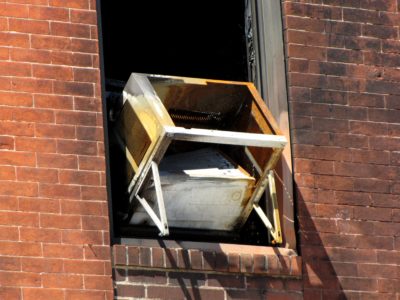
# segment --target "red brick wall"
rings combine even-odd
[[[400,50],[399,31],[400,17],[398,0],[316,0],[312,1],[282,1],[285,18],[285,33],[288,62],[289,95],[298,209],[300,232],[300,245],[303,265],[304,299],[336,299],[345,296],[349,299],[400,299],[400,162],[399,158],[400,142],[400,72]]]
[[[99,77],[99,64],[95,1],[83,0],[12,0],[0,2],[0,299],[22,299],[27,300],[50,299],[112,299],[112,288],[109,243],[109,230],[104,171],[105,167]]]
[[[208,249],[201,250],[195,246],[190,248],[171,245],[157,246],[142,245],[133,246],[114,246],[114,275],[116,288],[115,295],[117,299],[126,299],[123,297],[131,297],[151,299],[169,299],[173,300],[182,299],[245,299],[298,300],[302,299],[301,260],[292,250],[266,247],[243,246],[239,247],[227,247],[231,249],[223,249],[223,245]]]
[[[261,254],[236,251],[200,251],[171,248],[136,246],[118,246],[114,248],[114,275],[118,296],[177,298],[187,296],[214,299],[237,298],[302,299],[302,288],[306,299],[400,299],[400,115],[400,77],[399,4],[394,0],[305,0],[301,1],[282,1],[284,18],[295,178],[297,188],[296,201],[299,219],[301,260],[295,256],[278,253]],[[112,290],[108,216],[105,190],[103,128],[101,109],[96,10],[94,0],[0,0],[0,299],[112,299]],[[299,281],[301,261],[303,265],[303,280]]]

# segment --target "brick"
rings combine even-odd
[[[40,124],[36,124],[35,127],[35,132],[36,136],[41,137],[56,138],[71,139],[75,138],[75,128],[74,126],[64,125],[60,125]]]
[[[61,154],[68,154],[89,155],[97,155],[97,145],[95,142],[87,141],[74,141],[62,140],[58,140],[57,143],[57,152]]]
[[[64,266],[65,272],[70,273],[88,274],[95,275],[104,275],[104,262],[100,261],[81,261],[67,260],[65,261],[64,262]]]
[[[25,226],[38,226],[39,224],[38,214],[34,213],[24,212],[0,212],[0,224],[10,225]]]
[[[180,286],[184,285],[185,286],[198,287],[205,286],[206,280],[206,274],[196,273],[175,272],[171,272],[169,273],[168,274],[168,285],[171,286]],[[160,284],[164,284],[162,276],[161,278],[156,281],[155,283]],[[143,280],[138,280],[140,281],[136,281],[137,282],[147,282]],[[136,280],[130,280],[134,282],[136,282],[134,281]],[[129,276],[129,271],[128,274]]]
[[[13,150],[14,148],[14,138],[12,137],[4,136],[0,136],[0,150]]]
[[[397,251],[377,251],[377,262],[383,264],[394,264],[399,265],[400,263],[400,259],[399,252]]]
[[[81,231],[73,230],[64,230],[62,233],[62,242],[66,244],[75,244],[79,245],[86,244],[95,244],[100,245],[98,244],[103,244],[103,239],[102,232],[98,231],[93,231],[85,230]]]
[[[134,297],[143,298],[145,294],[145,290],[144,286],[136,285],[117,285],[117,287],[115,291],[115,296],[122,297]],[[167,295],[167,294],[160,296],[163,297]]]
[[[327,60],[330,61],[335,62],[356,63],[362,63],[363,58],[362,57],[362,53],[357,51],[350,50],[332,49],[328,49],[327,52]]]
[[[22,258],[21,259],[21,263],[22,269],[23,271],[39,273],[41,272],[52,273],[58,273],[62,272],[63,267],[62,260],[58,259],[38,258],[34,258],[24,257]]]
[[[83,287],[83,276],[79,275],[65,274],[43,274],[42,277],[43,286],[44,288],[71,289],[82,289]]]
[[[68,8],[87,9],[89,8],[89,1],[87,0],[72,0],[67,2],[69,3],[65,3],[65,1],[61,0],[50,0],[49,2],[50,6]]]
[[[99,185],[100,181],[100,177],[98,172],[81,171],[65,170],[60,170],[59,175],[60,183],[65,184],[70,184],[91,185]]]
[[[292,27],[293,29],[288,30],[287,33],[287,39],[288,43],[292,43],[305,45],[310,46],[328,46],[330,41],[330,36],[327,35],[323,33],[317,32],[321,30],[316,28],[312,31],[318,31],[316,32],[308,32],[300,31],[301,28],[297,26],[298,27]],[[288,17],[287,22],[297,22],[298,18],[296,18]],[[309,23],[313,23],[310,20],[309,21]]]
[[[250,254],[241,254],[240,261],[241,266],[240,267],[240,271],[243,273],[252,273],[253,271],[253,256]]]
[[[180,299],[198,297],[201,299],[222,299],[224,296],[224,290],[220,290],[203,288],[190,288],[185,291],[178,287],[163,287],[153,286],[148,288],[148,298],[160,298],[168,300],[169,299]]]
[[[105,161],[103,157],[83,156],[79,156],[79,169],[82,170],[102,171],[106,170],[105,169]]]
[[[52,22],[50,26],[51,30],[51,33],[56,36],[74,37],[83,38],[90,38],[90,27],[86,25],[78,24],[64,23]]]
[[[19,288],[4,287],[0,287],[0,298],[11,300],[17,300],[21,299],[21,289]]]
[[[71,41],[71,50],[73,51],[85,53],[90,53],[97,54],[98,52],[98,42],[94,40],[84,39],[80,39],[72,38]],[[91,72],[92,72],[92,70],[88,70]]]
[[[390,159],[388,151],[359,150],[353,149],[355,150],[352,150],[353,161],[356,162],[368,162],[374,164],[389,164]]]
[[[86,275],[85,274],[84,279],[85,288],[89,289],[98,290],[112,290],[113,286],[113,282],[111,277],[105,276],[96,276]]]
[[[27,18],[28,16],[28,7],[25,5],[14,4],[8,3],[0,3],[0,16],[10,17],[21,18]]]
[[[157,248],[153,247],[151,250],[152,258],[152,267],[160,268],[164,268],[165,267],[164,250],[161,248]],[[192,259],[193,259],[192,253],[190,253],[190,265],[192,269],[193,267],[193,263]],[[201,269],[201,261],[200,263],[200,268],[197,269]]]
[[[346,75],[348,66],[342,63],[321,62],[314,61],[310,61],[310,73],[317,73],[315,74],[322,73],[328,75],[342,76]]]
[[[21,241],[42,242],[61,242],[61,234],[58,230],[38,228],[27,228],[21,227],[20,230],[20,239]]]
[[[23,256],[40,256],[41,254],[40,244],[36,243],[24,242],[2,241],[0,241],[0,254],[2,255]]]
[[[89,97],[94,95],[94,92],[93,85],[89,83],[73,82],[65,82],[57,81],[53,84],[54,88],[54,92],[57,94],[67,95],[80,96],[87,96]]]
[[[63,51],[52,51],[50,55],[50,59],[52,64],[59,65],[65,65],[83,67],[93,67],[92,59],[91,55],[87,54],[79,53],[74,53]],[[66,85],[60,82],[57,86],[57,92],[62,93],[72,93],[74,89],[78,87],[77,83],[73,84]],[[83,96],[87,96],[84,94],[77,93],[74,95],[78,96],[80,95]]]
[[[361,34],[361,25],[356,23],[345,22],[341,22],[329,21],[326,24],[326,32],[328,33],[332,33],[340,35],[353,36],[360,36]]]
[[[316,177],[316,186],[319,188],[326,189],[331,190],[329,189],[349,191],[353,190],[353,181],[347,178],[340,177],[336,176],[326,176],[320,175]]]
[[[51,81],[47,80],[40,79],[22,78],[17,78],[15,77],[11,79],[11,83],[13,90],[21,92],[29,92],[36,93],[34,92],[43,93],[48,93],[52,92],[52,85]]]
[[[96,125],[96,114],[87,112],[65,111],[61,111],[56,113],[56,123],[61,124],[79,125],[88,126],[92,126]],[[82,136],[82,132],[80,132],[81,137]],[[83,127],[79,127],[77,128],[81,128]]]
[[[85,250],[84,255],[86,260],[104,260],[109,261],[111,256],[111,252],[110,247],[107,242],[107,245],[102,246],[98,245],[89,245],[85,246],[84,250]]]
[[[40,217],[40,221],[41,227],[48,228],[69,229],[80,229],[81,227],[81,220],[80,216],[57,215],[55,214],[41,214]]]
[[[354,242],[353,246],[362,249],[374,249],[389,250],[393,250],[393,237],[383,236],[357,236],[357,237]]]
[[[34,132],[34,127],[32,123],[25,123],[22,127],[19,122],[14,122],[2,121],[0,124],[0,134],[4,135],[25,136],[33,136]],[[9,157],[15,154],[9,154],[8,153]],[[15,153],[16,156],[19,153]]]
[[[297,72],[308,73],[309,71],[309,61],[304,59],[295,59],[291,58],[288,60],[289,64],[289,70],[292,72]]]
[[[96,98],[78,97],[74,97],[74,101],[75,109],[83,111],[96,112],[101,112],[102,110],[102,104],[100,100]]]
[[[13,225],[11,226],[4,226],[0,226],[0,240],[9,241],[13,241],[17,237],[19,233],[18,231],[18,227],[11,227],[15,226],[12,222],[6,223],[7,219],[4,217],[4,213],[2,212],[0,216],[1,220],[1,222],[7,225]],[[0,270],[6,270],[9,268],[5,268],[5,266],[1,264],[3,263],[7,266],[7,260],[0,262]]]
[[[357,268],[358,274],[358,276],[362,277],[373,278],[384,278],[391,279],[389,278],[395,279],[397,276],[397,266],[390,265],[374,264],[359,264]]]
[[[73,259],[82,259],[83,257],[83,252],[82,245],[74,245],[52,244],[43,244],[43,254],[45,257]]]
[[[0,181],[0,194],[4,195],[13,196],[28,196],[33,197],[38,195],[38,186],[36,183],[20,182]]]
[[[86,202],[79,201],[61,200],[61,212],[64,214],[68,214],[86,216],[103,216],[104,212],[102,207],[102,203],[97,201],[84,201]],[[90,225],[90,221],[89,223],[85,225]]]
[[[48,139],[35,138],[23,137],[17,137],[15,140],[15,149],[18,151],[30,151],[44,153],[55,153],[56,149],[56,144],[54,140]]]
[[[253,258],[254,268],[254,273],[262,273],[266,271],[268,269],[266,256],[264,255],[254,254]]]
[[[69,14],[68,9],[62,8],[49,7],[37,6],[30,6],[29,9],[29,18],[33,19],[59,21],[69,21]]]
[[[73,72],[74,81],[79,82],[84,82],[95,83],[99,82],[100,78],[99,75],[100,77],[99,71],[96,69],[74,69]]]
[[[29,36],[28,34],[13,32],[0,32],[0,39],[4,45],[14,46],[15,47],[29,47]]]
[[[31,168],[19,167],[21,168],[17,168],[17,176],[18,180],[23,181],[41,182],[44,183],[57,183],[58,181],[58,172],[55,170],[47,169]]]
[[[167,274],[166,272],[158,271],[131,270],[128,270],[127,276],[129,282],[139,282],[143,284],[167,284],[167,277],[170,285],[179,285],[179,283],[186,285],[189,281],[196,285],[195,281],[201,279],[202,277],[204,282],[204,275],[197,276],[197,274],[193,274],[195,276],[191,276],[192,274],[188,273],[172,272]]]
[[[340,220],[339,219],[338,224],[339,233],[346,234],[360,234],[369,235],[373,233],[374,231],[374,224],[371,222],[354,221],[346,220]],[[356,217],[356,219],[360,219],[358,218]]]
[[[31,47],[35,49],[50,50],[70,50],[71,48],[71,40],[68,38],[64,37],[60,37],[45,35],[32,35],[31,40]]]
[[[216,255],[214,252],[204,251],[202,252],[203,264],[203,269],[206,270],[215,270],[216,262]]]
[[[82,195],[82,199],[85,200],[107,200],[107,195],[105,187],[99,187],[83,186],[81,187]]]
[[[396,53],[400,53],[400,51],[399,47],[400,43],[398,41],[392,40],[383,40],[382,43],[382,48],[383,52]]]
[[[383,39],[395,39],[398,37],[398,33],[396,29],[392,27],[388,26],[368,25],[363,25],[362,29],[362,33],[364,36],[368,36]]]
[[[306,34],[310,33],[311,32],[321,32],[321,33],[325,31],[325,25],[326,21],[321,20],[317,19],[303,18],[300,17],[287,15],[286,17],[285,15],[285,24],[288,29],[304,30]],[[289,39],[288,42],[295,42],[293,41]]]
[[[13,196],[7,196],[1,195],[0,198],[0,210],[12,210],[18,207],[18,201],[17,197]]]
[[[238,273],[240,272],[240,255],[237,253],[229,253],[228,256],[228,270],[229,272]]]
[[[37,154],[37,158],[38,164],[39,167],[50,168],[75,169],[79,168],[78,167],[78,161],[76,156],[72,155],[49,154],[48,154]]]
[[[292,3],[288,2],[290,3],[285,3],[285,9],[286,14],[291,15],[295,15],[314,18],[321,19],[341,19],[341,11],[339,8],[327,6],[324,7],[311,5],[300,3]]]
[[[39,195],[42,197],[56,197],[65,199],[80,199],[81,194],[79,186],[68,185],[58,184],[44,184],[44,183],[39,185]]]
[[[326,84],[327,78],[324,76],[317,74],[305,74],[293,73],[289,73],[289,84],[293,86],[305,87],[312,88],[320,88],[327,85]]]
[[[246,280],[246,285],[248,289],[267,290],[284,290],[284,280],[272,278],[264,277],[247,277]]]
[[[10,19],[9,22],[9,27],[11,31],[19,32],[24,33],[44,34],[48,34],[50,33],[49,22],[45,21],[29,20],[14,19]]]
[[[207,285],[211,287],[228,288],[245,288],[245,280],[244,276],[240,275],[225,275],[213,274],[209,274],[207,277]]]
[[[2,166],[2,172],[0,174],[0,180],[15,180],[16,178],[16,176],[15,167],[9,166]]]
[[[6,272],[2,271],[4,272],[0,272],[0,282],[1,280],[3,286],[8,287],[18,287],[22,286],[27,287],[40,287],[41,282],[40,276],[39,274],[23,272]]]
[[[131,246],[133,247],[128,247],[127,252],[128,257],[128,261],[126,262],[126,257],[125,260],[123,254],[122,250],[124,250],[120,247],[114,249],[116,252],[116,256],[113,258],[116,259],[116,263],[123,265],[126,263],[130,266],[140,265],[139,261],[140,257],[140,249],[137,247],[135,247]],[[165,258],[168,259],[168,256]]]
[[[354,182],[354,190],[357,191],[371,192],[384,193],[389,193],[390,191],[390,182],[388,181],[373,179],[355,179]]]
[[[326,60],[326,49],[321,47],[315,47],[307,46],[295,45],[291,44],[288,48],[288,56],[291,57],[310,59],[322,61]]]
[[[323,174],[333,174],[333,162],[327,161],[314,160],[296,159],[294,167],[296,172],[301,173]]]
[[[68,67],[60,66],[51,66],[37,65],[33,65],[32,68],[34,77],[48,79],[63,80],[70,81],[73,79],[73,75],[72,68]]]
[[[382,293],[398,293],[400,290],[399,285],[400,287],[400,281],[397,279],[379,279],[378,282],[378,291]]]
[[[350,8],[347,8],[343,9],[343,20],[351,22],[368,23],[381,24],[381,20],[379,16],[379,12],[377,11],[363,10]]]
[[[75,10],[71,10],[71,21],[74,23],[78,23],[96,25],[97,23],[97,15],[95,11],[89,11]]]
[[[76,133],[78,140],[95,141],[102,141],[103,139],[104,132],[103,128],[99,127],[84,127],[80,126],[76,128]]]
[[[52,111],[46,110],[36,109],[26,108],[22,108],[20,109],[14,109],[13,112],[13,119],[17,121],[33,122],[40,123],[53,123],[55,118],[54,119],[54,114]]]
[[[60,205],[59,200],[41,198],[19,197],[18,201],[19,205],[19,209],[23,211],[36,212],[43,212],[56,213],[60,212]]]
[[[0,91],[0,105],[15,106],[23,107],[23,106],[27,107],[32,106],[33,102],[33,96],[27,93],[10,92]]]
[[[66,293],[65,300],[104,300],[107,294],[103,291],[99,291],[81,290],[67,290]]]
[[[374,135],[374,136],[379,135],[387,135],[388,133],[388,127],[386,123],[365,122],[351,121],[350,124],[350,131],[355,134]]]
[[[0,75],[3,76],[13,76],[30,77],[31,75],[31,64],[12,62],[13,63],[7,62],[0,62]]]
[[[391,209],[389,208],[382,208],[362,207],[357,207],[359,208],[355,208],[354,215],[356,219],[366,220],[373,221],[391,221]]]

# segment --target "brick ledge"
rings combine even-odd
[[[195,243],[168,241],[142,240],[138,239],[129,242],[129,245],[114,245],[112,248],[113,262],[114,268],[144,269],[151,270],[190,271],[208,273],[221,273],[255,275],[264,275],[275,277],[287,277],[298,278],[302,276],[302,261],[301,257],[297,255],[295,251],[289,249],[270,247],[209,243]]]

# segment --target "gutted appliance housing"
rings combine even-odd
[[[161,236],[165,236],[177,228],[234,232],[242,227],[253,210],[257,213],[269,231],[274,242],[281,243],[280,223],[272,172],[287,141],[281,134],[272,116],[252,84],[244,82],[235,82],[133,73],[125,86],[119,104],[114,106],[112,112],[115,121],[113,127],[115,141],[120,147],[125,157],[124,170],[124,187],[129,201],[125,211],[121,211],[122,218],[131,225],[143,225],[156,226]],[[267,186],[270,192],[269,199],[272,203],[273,211],[267,213],[259,206],[259,202]],[[273,217],[271,223],[267,214]]]

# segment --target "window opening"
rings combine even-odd
[[[105,1],[101,1],[102,19],[104,66],[105,71],[108,119],[111,124],[116,119],[115,112],[122,100],[122,90],[132,72],[175,75],[180,76],[243,81],[255,80],[255,57],[251,19],[248,1],[242,0],[233,1],[229,0],[189,2],[175,1]],[[125,165],[124,156],[110,133],[110,163],[114,234],[120,237],[145,237],[154,238],[158,237],[158,231],[156,227],[129,224],[126,220],[126,213],[130,207],[126,190],[126,173],[121,167]],[[211,241],[266,245],[270,243],[271,238],[259,217],[253,211],[240,232],[230,232],[221,230],[177,229],[171,232],[169,238],[199,241]],[[171,149],[192,147],[198,149],[198,145],[177,142],[172,145]],[[198,116],[189,116],[217,121],[219,115],[203,116],[200,111]],[[184,118],[185,112],[171,112]],[[261,200],[260,205],[264,210],[266,202]]]

